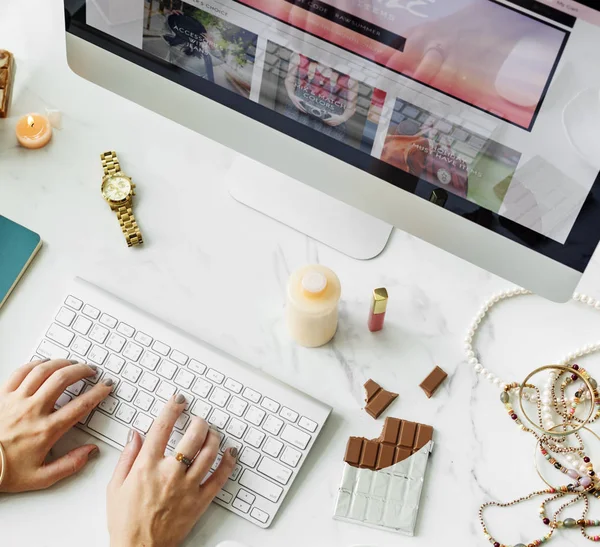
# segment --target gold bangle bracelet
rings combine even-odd
[[[6,456],[4,448],[1,442],[0,443],[0,488],[2,484],[6,474],[6,470],[7,464]]]
[[[595,404],[594,390],[588,379],[585,378],[582,373],[568,366],[554,365],[546,365],[536,369],[528,375],[522,383],[519,389],[519,406],[522,414],[526,419],[535,429],[539,430],[548,435],[553,436],[565,437],[572,434],[586,426],[590,421],[594,413],[594,402]],[[531,420],[527,414],[523,406],[523,390],[527,386],[527,382],[535,375],[540,372],[549,369],[554,369],[573,374],[579,377],[585,384],[590,393],[591,399],[590,412],[588,418],[576,427],[574,427],[566,421],[556,427],[564,426],[565,427],[570,426],[574,428],[568,431],[556,432],[545,429]]]

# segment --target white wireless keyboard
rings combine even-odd
[[[119,449],[124,448],[130,427],[145,435],[166,401],[175,393],[183,393],[188,403],[184,412],[176,424],[168,444],[173,450],[184,433],[192,415],[206,419],[221,437],[220,454],[230,446],[238,448],[239,460],[231,478],[214,502],[265,529],[270,525],[314,443],[331,410],[328,406],[246,365],[232,357],[189,336],[77,277],[38,345],[32,358],[70,358],[97,365],[97,376],[72,384],[57,401],[57,407],[63,406],[102,379],[114,379],[113,393],[79,423],[80,428]],[[213,466],[213,471],[222,458],[219,454]]]

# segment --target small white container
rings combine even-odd
[[[290,276],[287,293],[286,320],[290,336],[299,344],[306,347],[319,347],[330,341],[336,333],[338,322],[338,307],[341,294],[341,286],[337,275],[329,268],[319,265],[308,265],[297,270]]]

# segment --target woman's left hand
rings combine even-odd
[[[112,380],[100,382],[87,392],[80,395],[55,412],[54,408],[57,400],[67,387],[83,379],[93,377],[96,373],[95,367],[66,360],[47,360],[32,362],[17,369],[4,384],[0,385],[0,440],[6,455],[4,478],[0,486],[0,492],[18,492],[43,489],[79,471],[98,450],[97,445],[89,444],[77,448],[53,462],[46,462],[49,451],[56,442],[105,398],[109,395],[112,389]]]

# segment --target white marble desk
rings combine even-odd
[[[79,275],[332,405],[335,412],[271,529],[264,531],[218,507],[210,507],[185,545],[212,547],[225,538],[243,541],[251,547],[378,545],[448,546],[485,545],[476,517],[479,504],[491,497],[510,500],[542,486],[531,465],[532,440],[514,428],[499,402],[497,388],[478,381],[462,355],[465,328],[486,297],[510,284],[403,233],[396,232],[384,254],[368,263],[352,260],[232,201],[221,179],[236,153],[78,78],[66,68],[61,0],[3,0],[0,4],[0,46],[14,51],[19,67],[12,116],[49,107],[62,110],[64,127],[46,149],[30,152],[16,146],[13,133],[14,119],[0,120],[0,212],[40,233],[46,245],[0,314],[0,378],[30,357],[33,343],[48,322],[58,296],[72,276]],[[331,516],[346,441],[349,435],[378,436],[381,425],[363,412],[363,382],[370,376],[401,395],[390,410],[392,415],[434,425],[436,443],[415,538],[407,538],[334,521]],[[6,546],[107,546],[104,491],[119,453],[101,442],[101,455],[78,476],[41,493],[0,497],[1,542]],[[521,380],[528,369],[553,361],[582,344],[598,341],[600,314],[572,303],[563,307],[529,296],[501,307],[486,327],[480,346],[483,362],[505,380]],[[332,344],[316,350],[301,349],[289,341],[283,319],[285,285],[290,271],[311,261],[328,265],[338,273],[343,287],[340,329]],[[139,185],[136,214],[147,240],[143,249],[127,249],[115,218],[100,196],[101,168],[97,154],[107,149],[117,149],[124,168]],[[539,537],[541,529],[534,504],[500,516],[492,530],[508,543]],[[375,336],[366,329],[370,290],[384,284],[391,294],[386,329]],[[451,376],[435,397],[429,401],[417,386],[436,363]],[[581,290],[600,298],[600,265],[595,261],[582,281]],[[73,430],[57,450],[87,441],[85,433]],[[579,534],[570,534],[574,544],[584,544]],[[592,356],[588,368],[599,366]]]

